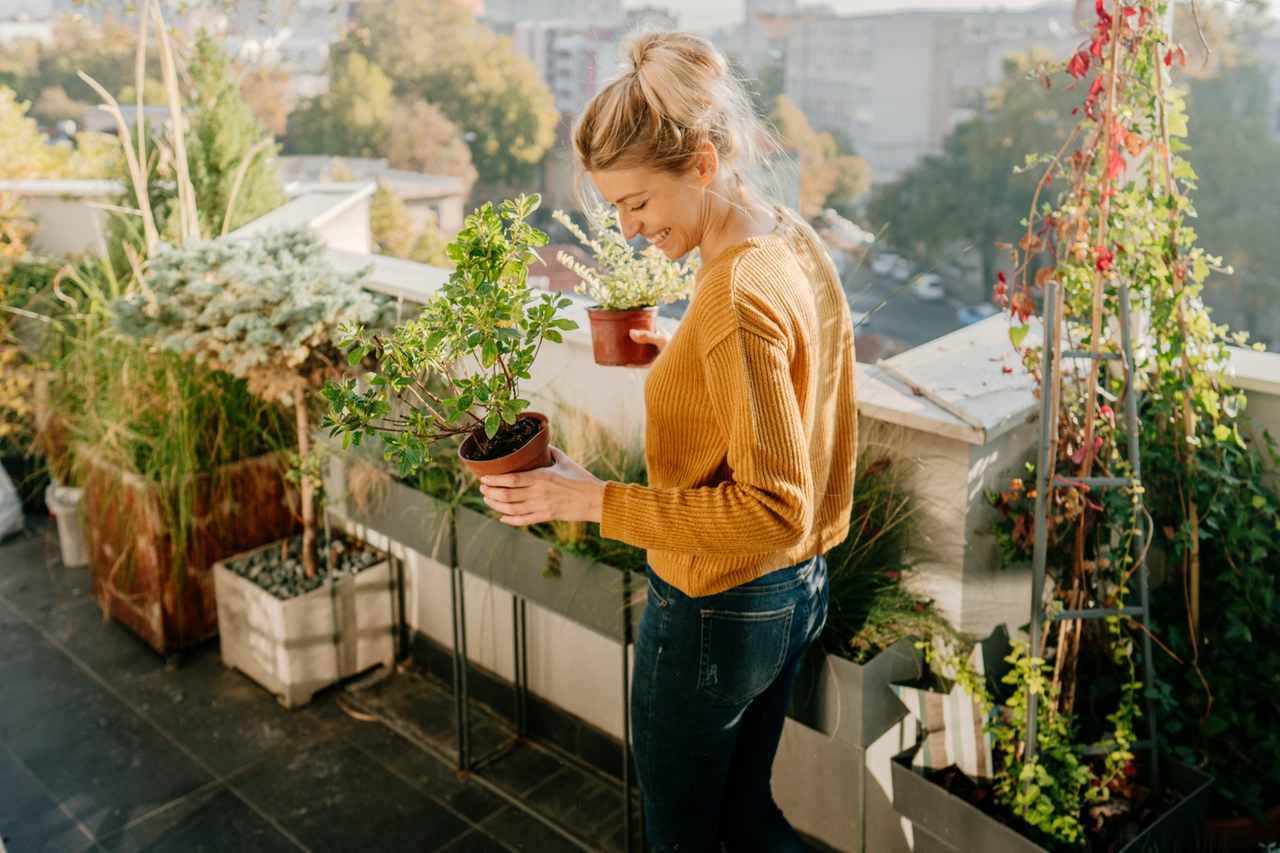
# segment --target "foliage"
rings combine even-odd
[[[1080,121],[1054,155],[1028,156],[1027,169],[1042,174],[1018,244],[1006,246],[1015,274],[997,276],[996,299],[1012,315],[1011,339],[1034,376],[1053,354],[1023,343],[1040,292],[1050,281],[1060,283],[1063,348],[1117,352],[1121,346],[1121,288],[1127,288],[1143,325],[1134,325],[1137,370],[1131,376],[1122,361],[1104,372],[1095,359],[1084,369],[1065,361],[1051,471],[1061,479],[1045,497],[1050,515],[1047,555],[1056,590],[1052,608],[1124,606],[1131,577],[1150,545],[1139,539],[1138,495],[1143,495],[1180,579],[1157,591],[1154,621],[1172,655],[1154,660],[1166,683],[1149,686],[1170,718],[1158,735],[1185,759],[1220,767],[1221,791],[1235,811],[1257,813],[1275,797],[1277,682],[1275,678],[1276,568],[1267,543],[1275,536],[1277,501],[1266,480],[1266,456],[1242,439],[1244,396],[1230,388],[1222,372],[1229,355],[1226,345],[1245,341],[1212,321],[1200,298],[1207,278],[1221,263],[1198,247],[1189,193],[1197,188],[1198,175],[1180,155],[1189,126],[1180,91],[1173,89],[1169,71],[1185,53],[1157,28],[1167,8],[1154,2],[1125,6],[1112,16],[1100,2],[1090,45],[1059,68],[1042,68],[1043,85],[1052,86],[1051,72],[1064,72],[1087,88]],[[1103,636],[1070,619],[1060,621],[1048,639],[1054,668],[1044,704],[1059,713],[1071,713],[1084,667],[1100,667],[1104,676],[1088,686],[1115,685],[1105,701],[1116,710],[1105,717],[1117,748],[1105,762],[1111,778],[1132,745],[1142,687],[1135,675],[1133,627],[1116,617]],[[1017,482],[994,497],[1004,516],[1007,556],[1024,557],[1035,531],[1028,510],[1035,496]],[[1128,477],[1135,471],[1123,439],[1130,428],[1139,432],[1143,487],[1097,494],[1075,480],[1093,475]],[[1110,402],[1122,400],[1130,383],[1144,392],[1139,425],[1119,426]],[[1050,809],[1061,781],[1051,775],[1033,801],[1018,793],[1021,814]],[[1192,699],[1171,692],[1193,686]],[[1101,700],[1092,689],[1089,707]]]
[[[373,249],[376,253],[451,269],[453,262],[446,253],[447,238],[438,227],[433,213],[429,215],[424,227],[420,230],[415,229],[404,201],[390,189],[378,188],[372,197],[369,215]]]
[[[448,119],[437,106],[415,96],[409,96],[398,103],[391,117],[389,129],[382,150],[391,168],[411,170],[428,174],[455,176],[463,179],[466,193],[470,191],[478,175],[472,160],[471,152],[456,124]]]
[[[115,173],[119,159],[118,142],[110,135],[83,131],[77,134],[74,145],[64,143],[50,145],[47,136],[39,131],[35,120],[27,115],[28,105],[17,100],[13,90],[0,85],[0,181],[30,178],[108,178]]]
[[[240,95],[267,135],[277,139],[287,134],[287,121],[289,114],[289,95],[291,76],[289,71],[280,66],[255,65],[243,66],[233,62],[232,68],[234,75],[239,82]]]
[[[833,207],[843,213],[849,213],[871,186],[870,167],[864,158],[841,152],[837,137],[830,131],[817,132],[809,124],[803,112],[785,94],[778,94],[768,117],[786,144],[798,152],[800,160],[800,210],[807,217],[817,216],[826,207]]]
[[[859,454],[848,537],[828,553],[829,595],[828,617],[821,640],[828,651],[862,663],[907,636],[956,638],[956,632],[932,604],[914,595],[907,589],[912,571],[925,556],[918,521],[921,503],[911,492],[906,479],[907,461],[895,456],[882,442],[868,441]]]
[[[193,106],[187,143],[189,167],[202,234],[211,238],[222,232],[233,189],[236,195],[227,230],[232,230],[282,205],[286,200],[273,160],[279,148],[273,142],[255,150],[255,146],[264,139],[264,130],[243,98],[229,62],[212,36],[202,32],[195,41],[194,54],[188,66],[191,81],[190,100]],[[237,189],[236,182],[238,171],[252,150],[253,156]]]
[[[329,82],[327,91],[311,99],[292,116],[288,141],[291,152],[303,154],[329,154],[360,157],[377,157],[387,135],[389,122],[395,109],[392,84],[378,64],[358,53],[341,52],[331,56]]]
[[[252,389],[274,396],[291,393],[295,388],[319,385],[313,376],[330,372],[336,352],[333,347],[334,330],[345,323],[373,323],[378,319],[379,303],[359,285],[364,273],[340,274],[326,261],[324,244],[309,232],[282,230],[259,235],[248,241],[224,239],[191,241],[180,247],[164,247],[145,267],[147,290],[115,303],[120,328],[131,336],[156,340],[163,350],[187,355],[250,381]]]
[[[337,327],[349,323],[378,323],[380,303],[359,286],[364,273],[340,274],[327,262],[320,239],[303,231],[281,231],[259,235],[246,242],[229,239],[191,240],[177,248],[164,246],[147,264],[145,288],[114,303],[120,329],[136,338],[157,340],[162,351],[173,352],[248,380],[248,389],[272,399],[290,399],[297,421],[298,449],[294,461],[295,475],[302,485],[303,551],[307,577],[315,576],[315,521],[312,487],[320,459],[310,452],[308,393],[338,373],[339,354],[332,343]]]
[[[430,458],[430,444],[449,435],[474,435],[482,450],[495,440],[505,440],[528,402],[520,396],[519,380],[526,379],[544,340],[561,341],[561,330],[573,330],[577,323],[555,315],[571,301],[549,293],[537,297],[527,281],[529,263],[540,260],[535,249],[547,243],[547,236],[525,222],[541,201],[536,195],[503,202],[497,212],[488,202],[470,216],[447,252],[456,265],[447,283],[422,310],[422,314],[385,337],[356,326],[345,326],[342,346],[351,346],[351,364],[373,353],[380,371],[368,377],[369,391],[358,390],[355,378],[328,383],[323,393],[331,409],[325,420],[331,436],[342,435],[344,448],[378,434],[386,444],[385,458],[396,460],[400,477],[406,477]],[[449,386],[444,398],[432,390],[431,379]]]
[[[98,22],[81,15],[63,15],[52,19],[53,40],[47,44],[36,39],[21,39],[0,47],[0,84],[13,88],[21,99],[36,102],[47,91],[60,88],[68,98],[78,102],[97,104],[100,100],[76,73],[82,70],[104,85],[109,92],[117,93],[134,84],[134,57],[138,36],[131,26],[108,12]],[[149,50],[149,67],[158,68],[154,43]]]
[[[692,256],[681,262],[671,261],[655,246],[650,245],[638,253],[620,231],[617,211],[602,206],[591,212],[596,238],[590,238],[562,211],[553,211],[553,218],[564,226],[585,246],[590,249],[599,267],[599,272],[577,261],[570,255],[562,251],[557,254],[557,261],[575,273],[582,279],[575,291],[593,298],[601,309],[626,310],[655,306],[687,298],[692,292],[699,260]]]
[[[510,186],[532,177],[534,169],[554,143],[558,116],[550,88],[541,79],[527,59],[515,53],[510,39],[479,25],[463,6],[451,0],[389,0],[357,5],[347,41],[340,49],[362,54],[385,71],[400,97],[416,96],[438,106],[449,119],[473,137],[468,143],[481,182],[489,187]]]

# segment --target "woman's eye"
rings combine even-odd
[[[630,208],[631,213],[638,212],[644,208],[648,201],[640,203],[640,204]]]

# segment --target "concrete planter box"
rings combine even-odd
[[[861,748],[867,747],[907,714],[905,706],[897,699],[890,686],[892,682],[918,679],[925,670],[923,658],[911,638],[904,638],[862,665],[826,652],[816,643],[809,651],[793,689],[789,716],[817,731]]]
[[[1046,853],[1044,848],[969,803],[930,781],[909,765],[918,746],[895,756],[891,764],[895,811],[912,822],[916,853]],[[1161,765],[1166,781],[1183,794],[1183,799],[1116,853],[1173,853],[1195,847],[1202,830],[1214,782],[1213,777],[1180,762],[1165,758]]]
[[[522,529],[511,527],[475,511],[459,507],[457,511],[457,561],[460,568],[618,642],[631,641],[643,610],[647,580],[638,573],[631,574],[628,591],[625,573],[615,568],[565,553],[554,544]],[[626,615],[630,610],[629,631]]]
[[[376,475],[354,489],[352,482],[352,465],[341,457],[332,457],[328,462],[325,479],[325,490],[330,499],[328,510],[351,525],[356,525],[385,536],[391,541],[446,565],[450,562],[450,506],[387,475]]]
[[[213,573],[221,635],[221,653],[224,664],[239,670],[276,695],[283,706],[291,708],[307,704],[318,690],[380,664],[391,666],[394,662],[394,614],[390,565],[387,560],[292,599],[280,600],[258,585],[227,568],[227,560],[214,564]],[[264,547],[279,549],[279,542]],[[253,551],[231,559],[242,559]]]

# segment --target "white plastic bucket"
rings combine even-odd
[[[63,564],[69,567],[87,566],[89,560],[86,535],[83,523],[79,515],[79,506],[83,494],[82,489],[51,484],[46,489],[45,500],[50,512],[56,517]]]

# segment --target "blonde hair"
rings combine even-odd
[[[710,141],[726,174],[732,176],[739,190],[770,200],[776,197],[761,147],[776,145],[776,140],[755,115],[752,102],[741,80],[733,74],[723,54],[709,40],[689,32],[649,30],[633,33],[620,43],[621,71],[591,98],[573,125],[573,141],[577,164],[576,191],[582,203],[582,179],[587,172],[639,166],[669,172],[682,172],[691,167]]]

